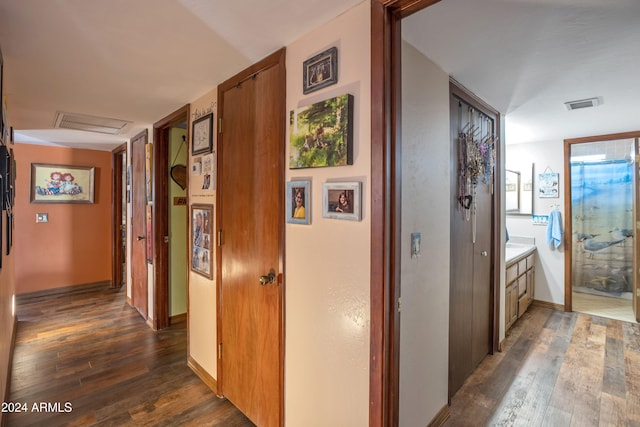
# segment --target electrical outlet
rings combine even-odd
[[[36,223],[48,223],[48,213],[37,213],[36,216]]]

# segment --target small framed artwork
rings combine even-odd
[[[191,270],[209,279],[213,279],[212,264],[212,257],[213,241],[212,232],[213,210],[213,205],[207,204],[195,204],[191,206]]]
[[[211,153],[213,146],[213,113],[210,113],[195,120],[192,126],[192,146],[191,155],[195,155],[205,153]]]
[[[332,47],[319,54],[303,62],[303,94],[307,94],[323,88],[337,83],[338,79],[337,74],[338,70],[337,47]]]
[[[286,193],[286,211],[287,223],[298,224],[305,224],[307,225],[311,223],[310,218],[311,213],[310,200],[310,181],[292,181],[287,182]]]
[[[328,99],[290,111],[290,150],[289,169],[353,165],[353,95],[345,94],[340,96]]]
[[[31,163],[31,203],[94,203],[94,183],[95,167],[89,167],[65,165]]]
[[[538,192],[539,198],[559,198],[559,173],[543,173],[538,175],[538,183],[539,181]]]
[[[323,184],[323,203],[322,212],[324,218],[340,219],[345,220],[360,221],[362,217],[361,208],[361,182],[328,182]]]

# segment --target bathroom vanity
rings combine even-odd
[[[505,333],[513,324],[527,309],[534,299],[535,269],[535,258],[536,246],[532,244],[518,243],[507,242],[505,250],[506,282],[505,303]]]

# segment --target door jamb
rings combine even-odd
[[[121,156],[125,156],[126,160],[127,150],[127,144],[125,143],[112,150],[112,169],[113,173],[112,180],[112,237],[111,241],[112,245],[112,273],[111,288],[119,288],[123,286],[122,277],[122,264],[123,258],[121,249],[122,243],[122,231],[120,231],[123,202],[122,179],[123,169]],[[126,260],[126,253],[124,257]]]
[[[190,109],[188,104],[153,124],[153,197],[154,205],[152,213],[153,235],[154,248],[153,253],[154,276],[153,295],[154,316],[151,327],[155,330],[167,328],[170,324],[169,311],[169,248],[168,239],[169,233],[169,220],[168,215],[169,203],[168,199],[169,175],[169,130],[179,124],[188,121]]]

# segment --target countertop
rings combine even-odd
[[[510,266],[508,265],[523,257],[528,255],[536,250],[536,246],[534,244],[518,243],[507,242],[505,248],[505,266]]]

